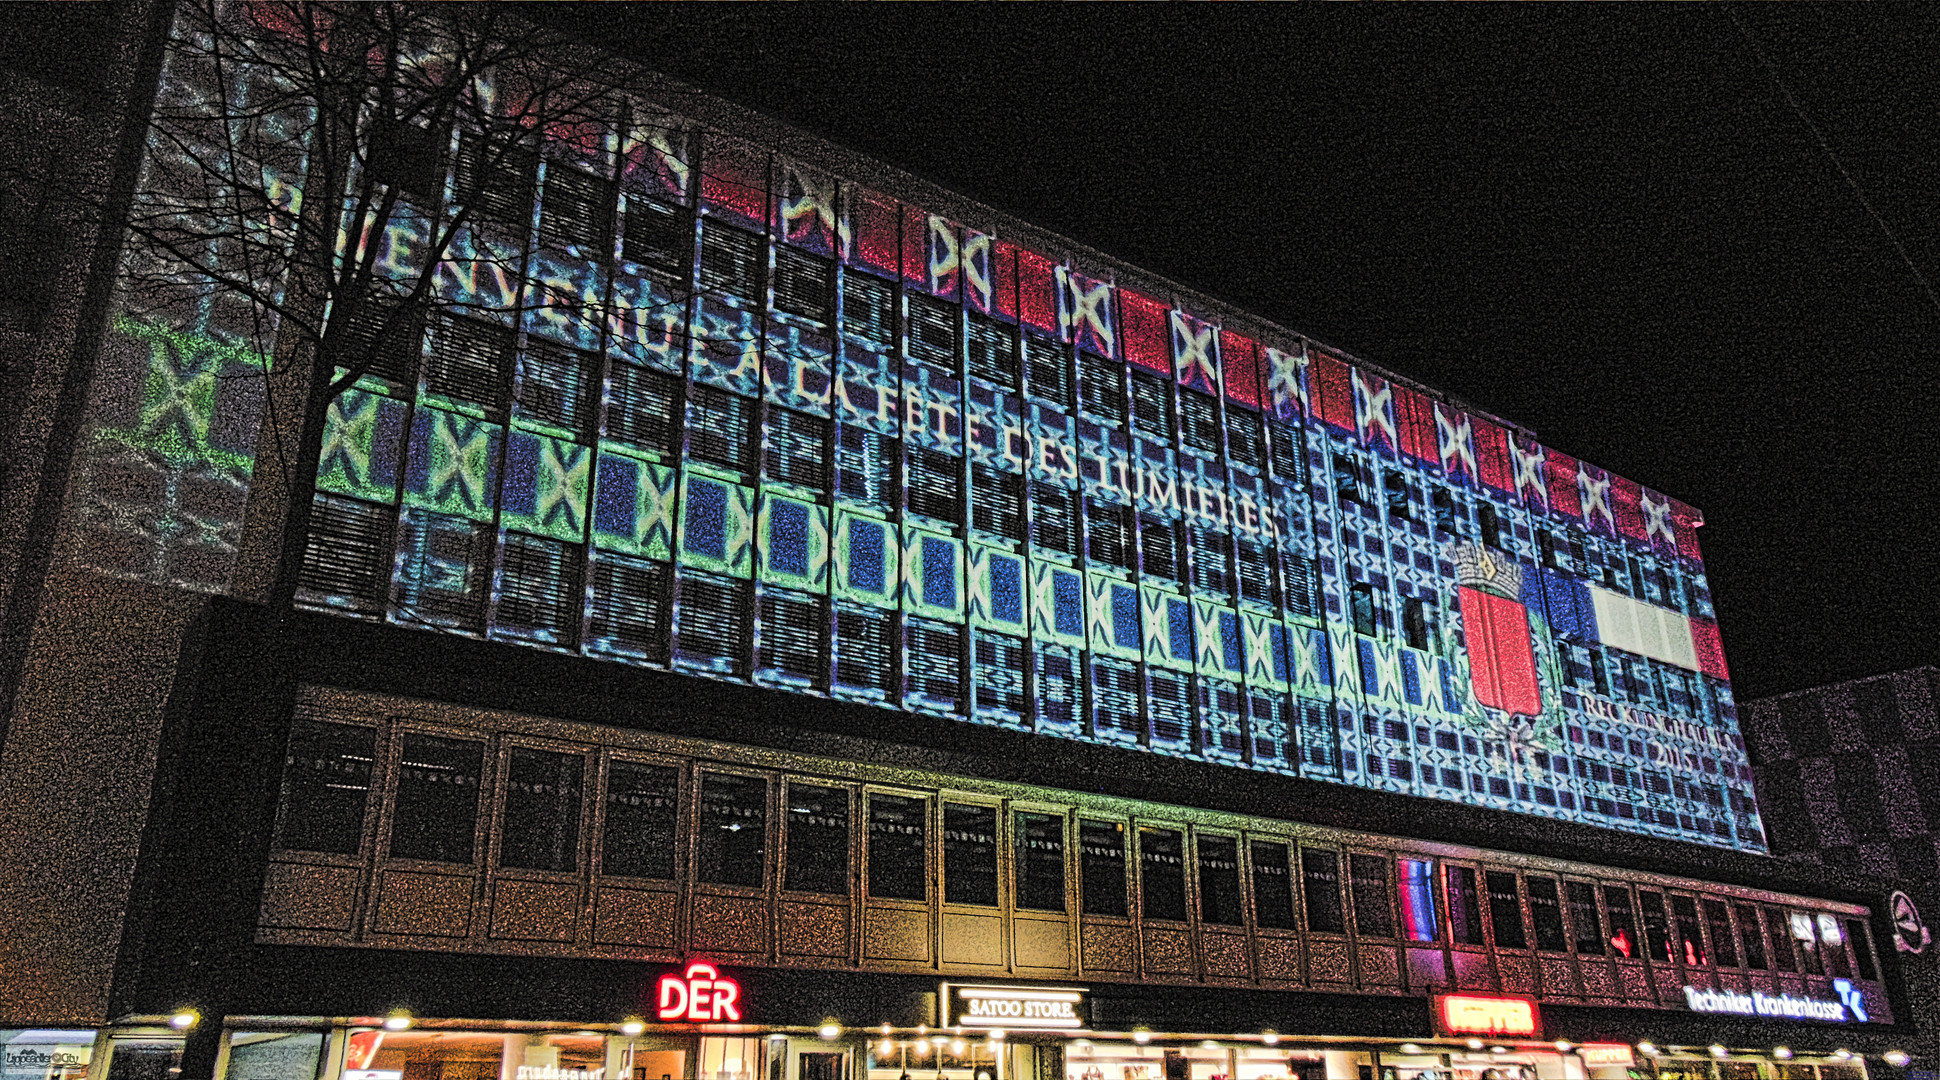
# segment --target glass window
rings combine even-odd
[[[1296,929],[1293,907],[1292,878],[1289,869],[1289,847],[1284,844],[1254,840],[1250,845],[1255,919],[1256,925],[1263,928]]]
[[[1725,967],[1738,967],[1738,958],[1734,935],[1732,935],[1727,906],[1720,900],[1707,898],[1702,901],[1705,918],[1710,931],[1710,938],[1717,963]]]
[[[1350,856],[1349,865],[1357,932],[1364,937],[1392,937],[1395,932],[1389,886],[1389,860],[1384,856],[1355,854]]]
[[[997,810],[993,807],[966,804],[944,803],[945,902],[993,906],[998,903],[997,839]]]
[[[603,874],[668,879],[675,877],[676,828],[678,809],[679,771],[672,767],[613,761],[608,770],[601,870]]]
[[[1576,949],[1580,955],[1605,956],[1605,941],[1593,886],[1584,882],[1570,881],[1565,883],[1566,901],[1574,928]]]
[[[1766,909],[1765,914],[1770,933],[1771,957],[1774,969],[1787,972],[1796,972],[1800,970],[1797,952],[1793,946],[1788,915],[1777,909]]]
[[[1691,896],[1671,895],[1670,899],[1675,934],[1676,951],[1682,962],[1688,965],[1701,965],[1709,962],[1704,946],[1696,902]]]
[[[1518,893],[1516,875],[1510,872],[1486,871],[1485,878],[1492,926],[1496,947],[1519,949],[1529,947]]]
[[[1123,916],[1128,913],[1126,897],[1126,877],[1125,826],[1121,823],[1080,820],[1081,881],[1083,889],[1083,911],[1087,914]]]
[[[375,728],[298,719],[293,724],[286,753],[282,795],[283,814],[281,844],[284,849],[354,855],[360,847],[375,750]]]
[[[584,762],[583,755],[514,748],[509,757],[498,863],[503,867],[555,871],[572,871],[578,868],[578,844]]]
[[[1199,835],[1197,839],[1198,873],[1202,922],[1223,925],[1239,925],[1243,924],[1237,841],[1232,837]]]
[[[474,860],[477,817],[484,747],[480,742],[423,735],[405,735],[402,742],[389,851],[395,857],[469,864]]]
[[[1604,888],[1605,905],[1608,912],[1610,930],[1609,941],[1616,954],[1625,958],[1641,958],[1641,945],[1638,939],[1633,905],[1628,887],[1607,884]]]
[[[762,886],[765,860],[767,781],[763,778],[721,773],[702,773],[700,788],[700,814],[696,848],[696,879],[703,882],[752,887]]]
[[[1661,893],[1639,889],[1638,898],[1648,957],[1659,962],[1669,962],[1672,957],[1669,930]]]
[[[1156,829],[1140,829],[1141,890],[1144,918],[1185,920],[1187,916],[1182,834],[1176,830]]]
[[[1438,918],[1434,884],[1434,863],[1426,860],[1402,859],[1399,863],[1399,895],[1404,933],[1410,941],[1433,941],[1438,939]]]
[[[869,895],[882,898],[920,900],[927,899],[926,850],[926,821],[927,799],[876,794],[870,796]]]
[[[1841,925],[1836,917],[1827,913],[1819,913],[1816,917],[1822,958],[1826,966],[1826,974],[1836,978],[1850,977],[1845,950]]]
[[[1474,869],[1466,867],[1449,867],[1447,880],[1450,928],[1454,941],[1461,944],[1480,945],[1485,944],[1477,875]]]
[[[1065,911],[1064,864],[1064,823],[1061,817],[1046,814],[1018,813],[1015,819],[1016,838],[1015,870],[1017,877],[1017,906],[1023,910]]]
[[[223,1080],[313,1080],[318,1075],[324,1040],[323,1032],[280,1032],[231,1031],[228,1036],[229,1048]],[[65,1070],[57,1066],[46,1080],[63,1080]]]
[[[784,889],[834,895],[846,895],[849,891],[850,806],[848,792],[843,788],[792,783],[787,786],[787,835]]]
[[[1339,856],[1336,852],[1307,848],[1300,850],[1308,929],[1313,932],[1345,933],[1345,921],[1341,891]]]
[[[1857,963],[1858,977],[1867,980],[1875,980],[1878,976],[1864,923],[1856,919],[1850,919],[1845,922],[1847,936]]]
[[[1550,877],[1530,875],[1525,880],[1537,949],[1545,951],[1566,951],[1568,947],[1556,879]]]
[[[1764,936],[1757,909],[1751,904],[1735,904],[1739,935],[1744,955],[1744,966],[1749,969],[1764,970],[1768,967]]]

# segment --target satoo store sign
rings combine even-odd
[[[670,972],[661,976],[657,988],[657,1018],[669,1022],[738,1022],[742,1020],[740,1004],[741,987],[734,979],[722,976],[714,966],[703,962],[693,962],[680,974]]]

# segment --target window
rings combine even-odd
[[[906,624],[907,684],[909,693],[926,697],[932,706],[955,709],[961,695],[962,627],[911,618]]]
[[[460,138],[454,182],[456,208],[468,211],[472,220],[489,220],[521,230],[529,226],[539,156],[524,147],[489,141],[478,135],[464,132]]]
[[[897,684],[894,650],[895,637],[891,613],[877,609],[844,604],[837,607],[836,615],[836,653],[835,676],[838,682],[847,686],[887,693]]]
[[[1079,824],[1083,910],[1085,914],[1127,916],[1125,827],[1122,823],[1081,820]]]
[[[1289,871],[1289,848],[1286,844],[1254,840],[1250,845],[1255,923],[1259,928],[1295,929],[1291,875]]]
[[[751,302],[760,301],[763,283],[764,241],[761,236],[724,225],[711,219],[702,222],[700,248],[700,284],[703,289],[726,293]]]
[[[767,797],[768,784],[765,779],[734,774],[702,772],[700,779],[700,807],[696,845],[696,877],[699,882],[758,888],[764,883]]]
[[[1473,945],[1485,944],[1477,871],[1467,867],[1448,867],[1447,880],[1450,930],[1455,943]]]
[[[392,857],[465,864],[474,862],[484,746],[480,742],[409,733],[402,738],[389,850]]]
[[[1858,977],[1869,981],[1877,979],[1878,973],[1863,922],[1855,919],[1845,921],[1846,935],[1852,946],[1853,954],[1857,961]]]
[[[1388,470],[1383,478],[1386,512],[1391,521],[1410,521],[1413,517],[1410,485],[1405,474],[1397,470]]]
[[[943,834],[945,882],[945,903],[994,906],[998,903],[997,830],[997,812],[995,807],[945,802]]]
[[[670,880],[675,877],[676,830],[678,818],[679,772],[676,768],[614,760],[608,767],[601,874]]]
[[[1020,370],[1018,344],[1015,333],[997,321],[973,312],[967,315],[966,336],[967,368],[969,374],[1005,388],[1014,389],[1018,383]]]
[[[735,672],[743,670],[748,649],[751,612],[751,589],[748,582],[699,572],[684,572],[680,581],[680,599],[679,648],[682,658]]]
[[[1046,814],[1018,813],[1015,820],[1015,870],[1017,877],[1017,905],[1021,910],[1065,911],[1063,821],[1061,817]]]
[[[1291,551],[1286,553],[1285,564],[1287,597],[1286,604],[1291,613],[1310,617],[1319,614],[1320,606],[1318,599],[1319,579],[1315,562],[1311,557]]]
[[[753,435],[757,406],[755,402],[720,389],[691,383],[688,388],[688,451],[696,459],[741,472],[751,472],[753,464]]]
[[[1198,871],[1201,920],[1206,923],[1237,926],[1243,923],[1237,840],[1230,837],[1201,835],[1197,837]]]
[[[337,333],[335,362],[338,367],[348,369],[364,363],[366,373],[400,384],[414,383],[424,341],[427,319],[423,307],[372,296],[354,308],[333,303],[330,324],[325,334]]]
[[[1501,545],[1499,517],[1495,508],[1487,503],[1479,501],[1476,508],[1480,539],[1483,545],[1492,548],[1500,549]]]
[[[584,755],[514,748],[509,755],[500,838],[499,863],[502,867],[570,873],[578,868],[578,846]]]
[[[593,598],[589,635],[602,649],[662,662],[668,659],[670,641],[669,624],[672,575],[667,563],[600,551],[593,565]]]
[[[869,895],[877,898],[921,900],[927,898],[926,843],[927,800],[920,798],[872,794],[869,798]]]
[[[1797,955],[1793,947],[1786,914],[1776,909],[1766,909],[1765,915],[1770,928],[1770,941],[1772,966],[1774,970],[1785,972],[1800,972]]]
[[[1575,948],[1580,955],[1597,956],[1605,955],[1605,941],[1594,889],[1589,883],[1568,880],[1564,886],[1566,899],[1574,931]]]
[[[850,804],[848,791],[842,788],[790,782],[787,788],[787,831],[785,889],[830,895],[846,895],[849,891]]]
[[[638,196],[628,195],[622,246],[623,257],[628,261],[643,265],[686,283],[694,245],[693,228],[687,211],[683,208]]]
[[[1362,467],[1345,454],[1337,453],[1333,455],[1333,473],[1337,501],[1342,504],[1368,505],[1370,500],[1363,480]]]
[[[369,170],[373,178],[427,204],[435,203],[444,196],[443,158],[449,146],[448,130],[436,131],[405,121],[379,116],[371,128]]]
[[[490,577],[490,540],[485,526],[454,515],[437,514],[413,508],[406,511],[402,522],[396,604],[410,619],[472,633],[483,629],[487,587]]]
[[[1158,377],[1133,370],[1130,374],[1131,417],[1132,430],[1141,435],[1170,444],[1175,433],[1170,398],[1170,383]]]
[[[1232,534],[1217,527],[1191,523],[1186,526],[1191,555],[1191,583],[1194,591],[1225,596],[1232,594],[1234,583]]]
[[[760,647],[763,666],[819,688],[825,685],[827,678],[827,640],[828,628],[823,597],[772,588],[763,591],[760,603],[761,635]]]
[[[1080,350],[1078,359],[1080,404],[1083,410],[1115,425],[1122,425],[1126,419],[1125,394],[1121,381],[1123,374],[1121,366],[1102,357]]]
[[[1445,488],[1437,488],[1433,494],[1434,525],[1437,532],[1453,536],[1460,536],[1464,531],[1460,528],[1461,516],[1451,492]]]
[[[490,417],[503,416],[509,389],[513,337],[510,329],[487,321],[463,316],[447,316],[433,340],[431,348],[422,365],[423,386],[428,393],[483,406]]]
[[[979,462],[971,464],[971,524],[974,529],[1020,543],[1025,539],[1024,495],[1026,482],[1022,475],[1005,472]]]
[[[1428,860],[1402,859],[1399,863],[1399,896],[1404,933],[1409,941],[1434,941],[1438,939],[1438,920],[1435,885],[1434,864]]]
[[[1184,445],[1190,449],[1217,456],[1221,451],[1221,431],[1217,401],[1211,396],[1181,387],[1180,392],[1181,431]]]
[[[1023,350],[1029,394],[1054,405],[1061,410],[1069,410],[1071,403],[1071,379],[1069,354],[1064,346],[1026,333],[1023,340]]]
[[[1141,875],[1142,916],[1149,919],[1185,920],[1187,916],[1182,833],[1174,830],[1158,829],[1140,829],[1139,834]]]
[[[1131,508],[1091,498],[1086,498],[1086,511],[1087,555],[1092,562],[1128,569],[1132,566]]]
[[[1515,874],[1509,872],[1487,871],[1485,877],[1494,941],[1497,948],[1524,949],[1528,946]]]
[[[1744,966],[1749,969],[1764,970],[1768,968],[1764,935],[1757,909],[1749,904],[1735,904],[1739,935],[1744,955]]]
[[[1357,933],[1363,937],[1394,937],[1394,922],[1389,886],[1389,860],[1381,855],[1352,854],[1349,859],[1350,878]]]
[[[1026,712],[1028,701],[1025,692],[1025,676],[1029,655],[1023,639],[995,632],[979,629],[974,631],[976,706],[981,709],[995,710],[1021,717]]]
[[[300,596],[353,610],[373,612],[382,609],[389,592],[393,558],[392,512],[390,507],[318,492],[313,499],[303,563],[299,578]]]
[[[1408,597],[1403,600],[1403,627],[1409,646],[1415,649],[1425,651],[1430,650],[1433,634],[1429,612],[1428,601],[1421,597]]]
[[[578,641],[584,601],[581,573],[583,554],[580,546],[519,532],[506,531],[501,555],[500,586],[496,615],[498,629],[513,635],[569,647]]]
[[[1294,486],[1303,486],[1306,482],[1304,441],[1300,429],[1292,425],[1270,420],[1266,425],[1268,442],[1268,459],[1274,477],[1283,483]]]
[[[1237,577],[1241,598],[1277,607],[1279,603],[1277,576],[1274,571],[1274,553],[1270,542],[1242,536],[1235,541]]]
[[[1186,675],[1151,667],[1147,673],[1146,711],[1151,721],[1153,743],[1180,747],[1186,746],[1192,732],[1192,714],[1189,679]]]
[[[1077,554],[1076,492],[1047,482],[1032,480],[1029,485],[1031,509],[1030,515],[1031,541],[1034,546],[1073,555]]]
[[[1558,562],[1556,546],[1553,537],[1549,531],[1539,529],[1536,533],[1540,562],[1545,567],[1553,569],[1558,568]]]
[[[1073,731],[1079,725],[1079,705],[1081,694],[1076,651],[1065,647],[1050,645],[1038,645],[1034,654],[1035,693],[1032,699],[1035,716],[1039,723]]]
[[[845,334],[887,349],[895,342],[897,324],[894,287],[891,283],[850,270],[844,273],[842,280],[842,329]]]
[[[1257,414],[1228,406],[1226,416],[1227,454],[1232,463],[1249,469],[1256,473],[1264,469],[1266,458],[1266,443],[1262,421]]]
[[[927,447],[911,446],[908,451],[908,470],[907,505],[910,512],[954,524],[963,524],[962,459]]]
[[[1649,958],[1660,962],[1668,962],[1673,958],[1662,894],[1653,891],[1639,890],[1638,896],[1646,947]]]
[[[791,410],[771,407],[765,429],[764,471],[770,478],[818,492],[826,492],[829,485],[829,445],[831,421]]]
[[[1557,952],[1566,951],[1568,946],[1556,878],[1531,875],[1525,879],[1537,950]]]
[[[897,504],[900,487],[901,442],[896,438],[850,425],[843,425],[839,430],[835,459],[838,492],[845,498],[871,503],[886,511]]]
[[[788,246],[777,246],[775,251],[774,304],[775,310],[826,324],[832,321],[834,297],[835,271],[833,262]]]
[[[607,438],[671,458],[679,452],[682,408],[681,393],[684,381],[677,377],[616,361],[612,366],[607,384],[608,402],[606,421]]]
[[[611,257],[615,190],[609,182],[558,162],[547,164],[540,216],[540,242],[554,246],[572,246],[586,249],[595,258]]]
[[[1176,581],[1181,578],[1178,524],[1163,519],[1147,515],[1139,515],[1139,541],[1142,573],[1146,576]]]
[[[1144,733],[1144,719],[1140,709],[1140,678],[1137,664],[1093,654],[1091,661],[1092,680],[1093,732],[1100,736],[1136,742]]]
[[[911,359],[931,364],[948,372],[956,371],[958,350],[958,318],[961,310],[957,305],[915,293],[908,293],[907,297],[908,309],[908,354]]]
[[[289,850],[355,855],[360,849],[375,752],[375,730],[368,727],[298,719],[292,725],[286,752],[281,798],[282,816],[280,847]]]
[[[1735,937],[1731,931],[1728,909],[1723,901],[1707,898],[1702,901],[1705,918],[1710,930],[1710,937],[1719,967],[1738,967],[1738,958]]]
[[[1334,852],[1302,847],[1301,860],[1308,931],[1340,934],[1345,932],[1345,921],[1341,889],[1339,855]]]
[[[1350,584],[1350,600],[1353,622],[1356,633],[1365,636],[1374,636],[1377,630],[1377,621],[1374,588],[1372,583],[1357,581]]]
[[[1642,945],[1638,938],[1633,903],[1628,888],[1621,886],[1607,884],[1604,888],[1605,907],[1608,913],[1610,929],[1609,941],[1613,950],[1618,956],[1626,958],[1642,958]]]

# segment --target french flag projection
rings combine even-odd
[[[1521,600],[1523,567],[1501,555],[1477,544],[1454,545],[1465,647],[1470,667],[1471,686],[1479,704],[1514,715],[1537,717],[1543,713],[1541,686],[1538,678],[1528,609]]]
[[[1550,628],[1565,638],[1601,644],[1691,670],[1724,677],[1721,652],[1715,648],[1715,624],[1703,624],[1678,612],[1641,601],[1556,571],[1544,570],[1542,580],[1543,603]]]

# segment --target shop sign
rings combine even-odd
[[[1860,993],[1847,979],[1835,979],[1832,984],[1838,996],[1834,999],[1800,996],[1787,993],[1772,996],[1757,990],[1747,994],[1734,991],[1701,989],[1686,985],[1684,991],[1688,1007],[1695,1012],[1711,1014],[1730,1014],[1781,1019],[1799,1019],[1835,1022],[1864,1022],[1869,1019]]]
[[[1931,943],[1931,931],[1923,922],[1919,910],[1910,896],[1903,891],[1896,890],[1889,898],[1889,910],[1893,925],[1896,951],[1919,954]]]
[[[714,966],[703,962],[693,962],[680,975],[670,972],[661,976],[657,990],[657,1016],[661,1021],[712,1022],[740,1022],[742,1017],[739,1001],[741,988],[734,979],[722,976]]]
[[[1592,1043],[1580,1045],[1576,1050],[1585,1067],[1632,1067],[1636,1061],[1630,1044],[1611,1044]]]
[[[1442,1031],[1448,1034],[1514,1035],[1534,1036],[1540,1032],[1540,1017],[1536,1000],[1530,997],[1506,995],[1452,994],[1436,998],[1436,1017]]]
[[[941,1021],[943,1026],[961,1026],[980,1029],[1030,1030],[1061,1030],[1082,1029],[1088,1026],[1086,991],[1082,989],[946,984],[940,997],[946,1011]]]

